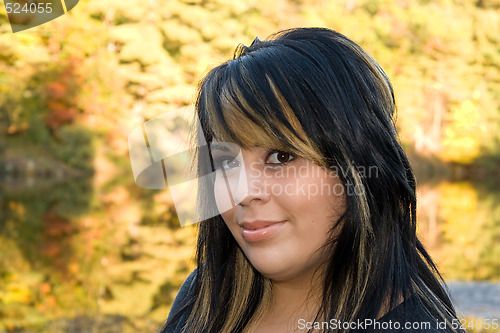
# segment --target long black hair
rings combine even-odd
[[[332,318],[345,322],[353,322],[359,319],[376,318],[384,307],[391,309],[401,301],[409,309],[422,309],[444,320],[455,316],[451,302],[441,284],[442,280],[433,262],[416,235],[416,206],[415,179],[407,158],[398,140],[394,122],[395,104],[393,89],[385,73],[375,61],[355,43],[339,33],[325,28],[300,28],[282,31],[263,41],[256,39],[250,47],[239,45],[233,59],[211,70],[200,83],[196,106],[203,137],[209,142],[214,139],[236,143],[244,148],[259,145],[274,149],[279,148],[311,160],[324,167],[335,168],[346,189],[346,210],[341,219],[341,230],[323,247],[331,254],[323,278],[323,296],[316,319],[326,321]],[[200,223],[197,251],[198,268],[190,295],[181,310],[190,312],[184,332],[240,332],[256,323],[265,311],[272,292],[272,283],[253,268],[244,255],[220,215]],[[179,314],[172,316],[171,323],[179,318]],[[207,202],[214,198],[202,198]]]

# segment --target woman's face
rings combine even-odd
[[[214,163],[216,167],[215,194],[217,205],[222,217],[241,248],[254,267],[265,276],[277,282],[307,276],[328,258],[318,250],[323,246],[329,237],[329,232],[343,213],[345,209],[344,187],[335,173],[312,162],[285,152],[271,151],[263,148],[239,149],[235,144],[213,142],[211,148]]]

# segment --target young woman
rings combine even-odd
[[[280,32],[263,41],[256,39],[250,47],[238,46],[233,59],[211,70],[200,84],[196,107],[202,133],[211,148],[198,154],[200,175],[213,171],[213,180],[199,186],[211,187],[212,196],[200,198],[202,210],[217,207],[220,214],[200,223],[197,253],[198,267],[184,283],[174,303],[163,332],[225,333],[240,332],[326,332],[453,331],[455,314],[436,267],[416,236],[416,210],[415,180],[407,158],[398,142],[394,122],[395,102],[391,84],[381,67],[356,44],[337,32],[319,28],[301,28]],[[211,162],[208,171],[202,161],[207,159]]]

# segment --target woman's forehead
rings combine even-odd
[[[323,158],[306,132],[293,107],[270,77],[266,77],[259,89],[249,89],[247,80],[243,83],[233,78],[221,83],[221,77],[217,76],[213,80],[209,80],[202,86],[203,92],[203,102],[202,107],[199,111],[206,125],[204,134],[208,134],[207,141],[227,142],[235,144],[242,148],[247,149],[255,147],[288,151],[319,163]],[[304,105],[294,105],[300,109]]]
[[[251,145],[247,145],[243,146],[239,144],[233,140],[226,141],[221,139],[214,139],[209,142],[210,150],[216,150],[228,152],[232,152],[243,149],[247,150],[260,149],[278,149],[284,145],[277,142],[271,146],[258,142],[257,141]]]

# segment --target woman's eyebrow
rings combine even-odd
[[[210,147],[211,149],[215,149],[228,152],[231,152],[231,149],[228,147],[223,145],[215,144],[211,144]]]

